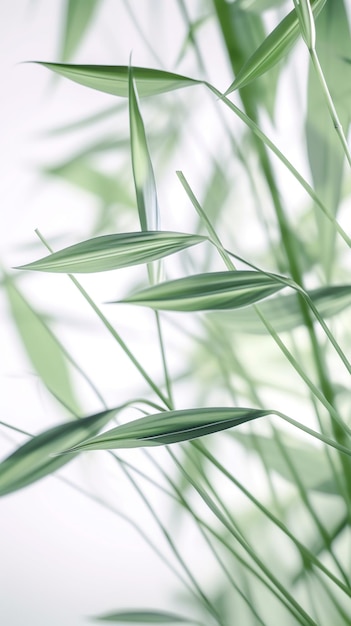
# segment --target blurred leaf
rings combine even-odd
[[[226,271],[200,274],[185,278],[165,282],[142,290],[124,299],[120,302],[140,305],[162,310],[183,311],[199,311],[215,309],[233,309],[249,305],[258,301],[281,290],[285,286],[276,278],[258,272],[246,271]]]
[[[22,341],[23,346],[34,369],[50,392],[58,398],[75,413],[79,412],[79,404],[75,396],[71,382],[68,366],[59,343],[47,323],[46,318],[32,307],[32,306],[16,286],[9,276],[4,276],[3,284],[11,309],[12,317]]]
[[[314,69],[311,62],[309,71],[308,86],[308,103],[306,125],[307,148],[309,161],[316,193],[321,198],[332,214],[336,215],[340,200],[343,172],[344,154],[328,110],[324,95]],[[341,123],[347,137],[350,120],[351,69],[346,68],[342,58],[350,51],[351,42],[347,16],[343,0],[336,2],[328,2],[316,24],[317,53]],[[317,208],[316,215],[319,231],[318,245],[323,251],[321,262],[326,276],[329,280],[333,267],[335,239],[336,234],[332,224]]]
[[[323,451],[308,445],[300,440],[284,436],[282,443],[287,456],[293,464],[297,473],[307,489],[314,490],[329,494],[339,495],[339,491],[334,479],[327,459]],[[249,451],[260,456],[266,467],[276,472],[286,480],[294,484],[297,482],[290,468],[280,447],[274,439],[255,434],[253,435],[239,432],[232,436]]]
[[[258,418],[269,415],[272,411],[246,408],[211,407],[173,411],[167,411],[147,416],[122,425],[105,432],[101,435],[86,441],[67,450],[67,452],[73,452],[87,450],[112,449],[164,445],[186,441],[224,430]]]
[[[149,624],[165,624],[184,623],[189,624],[193,621],[174,614],[158,611],[148,611],[150,610],[138,611],[133,611],[121,611],[105,615],[95,617],[96,620],[116,623]]]
[[[100,0],[66,0],[66,15],[62,46],[62,57],[63,61],[69,60],[73,55],[78,47],[90,24]]]
[[[134,207],[135,203],[125,183],[120,181],[118,176],[111,176],[98,170],[95,166],[91,164],[87,158],[87,154],[77,156],[63,164],[45,169],[44,173],[62,178],[66,181],[88,192],[93,194],[107,205],[114,204],[119,204],[129,207]]]
[[[262,18],[259,14],[244,10],[238,2],[229,3],[225,0],[215,0],[214,5],[233,71],[234,75],[238,75],[243,67],[251,56],[253,51],[260,47],[266,38],[266,29]],[[239,85],[241,98],[246,112],[252,119],[256,119],[258,105],[264,106],[272,118],[273,118],[276,89],[280,71],[278,66],[274,71],[264,76],[254,83],[246,85]]]
[[[72,459],[68,456],[52,456],[61,452],[69,447],[73,447],[86,439],[95,435],[112,417],[118,409],[111,409],[76,421],[63,424],[49,429],[31,439],[0,463],[0,497],[29,485],[47,475],[52,473]]]
[[[139,108],[137,94],[134,83],[134,72],[132,67],[130,67],[129,82],[129,113],[130,127],[131,149],[133,173],[140,224],[143,231],[152,230],[158,230],[160,226],[159,211],[155,179],[151,160],[148,147],[144,124]]]
[[[82,85],[110,94],[123,97],[128,97],[129,88],[128,85],[128,66],[77,65],[41,62],[37,63],[57,73],[62,76]],[[201,81],[196,80],[177,74],[148,68],[134,67],[133,74],[140,97],[155,95],[190,86],[201,84]]]
[[[286,0],[235,0],[242,10],[243,10],[261,13],[266,10],[276,7],[283,4]]]
[[[243,87],[255,79],[261,76],[279,62],[291,49],[297,40],[300,34],[299,25],[299,21],[294,8],[278,25],[255,51],[246,62],[240,70],[235,79],[226,92],[226,96],[235,90]],[[316,0],[312,5],[312,9],[315,17],[319,14],[327,0]]]
[[[31,263],[21,266],[15,269],[27,269],[41,271],[71,273],[84,273],[105,271],[149,262],[173,254],[193,245],[203,242],[207,238],[196,235],[163,231],[150,231],[146,232],[137,232],[108,235],[93,238],[68,247]]]
[[[296,292],[283,296],[279,296],[260,303],[260,310],[266,319],[270,322],[277,332],[289,331],[304,324]],[[336,315],[351,305],[351,285],[341,285],[339,286],[323,287],[308,291],[308,295],[316,306],[322,318],[327,319]],[[238,332],[250,334],[267,334],[267,329],[253,310],[249,309],[244,312],[240,311],[233,311],[230,315],[226,314],[216,315],[217,319],[228,328],[234,332]]]

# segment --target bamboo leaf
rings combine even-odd
[[[165,282],[142,290],[122,300],[121,302],[146,306],[156,309],[178,311],[196,311],[224,309],[234,309],[252,304],[283,289],[284,285],[272,275],[268,276],[259,272],[245,271],[228,271],[200,274],[185,278]]]
[[[139,108],[138,99],[133,77],[134,73],[132,68],[130,68],[129,81],[129,112],[132,164],[140,224],[143,231],[159,229],[159,211],[155,179],[151,160],[148,147],[144,124]]]
[[[79,412],[79,405],[71,383],[67,361],[59,344],[46,322],[43,315],[36,311],[8,275],[4,276],[3,284],[10,306],[13,320],[22,341],[23,346],[34,369],[49,390],[74,412]]]
[[[284,448],[288,457],[294,465],[296,471],[303,482],[306,488],[328,494],[339,495],[339,491],[331,472],[327,459],[323,450],[309,445],[291,437],[288,438],[284,436],[283,443]],[[286,480],[294,484],[296,483],[295,478],[288,464],[280,447],[274,439],[255,434],[254,435],[238,432],[233,437],[249,451],[261,456],[266,466],[280,475]]]
[[[37,62],[38,64],[43,66],[62,76],[82,85],[110,94],[122,97],[128,97],[129,90],[128,79],[128,74],[129,70],[128,66],[77,65],[57,63]],[[171,91],[198,84],[202,82],[177,74],[160,70],[138,67],[133,67],[133,75],[137,85],[138,92],[140,97],[155,95]]]
[[[171,411],[167,411],[147,416],[119,426],[76,446],[67,452],[73,452],[87,450],[95,450],[142,447],[164,445],[186,441],[237,426],[241,424],[270,414],[272,412],[267,410],[244,408],[212,407]]]
[[[117,623],[148,624],[164,624],[187,623],[185,624],[193,623],[193,621],[171,613],[160,611],[152,611],[148,610],[132,611],[120,611],[113,613],[95,617],[96,620]]]
[[[266,319],[270,322],[277,332],[289,331],[304,324],[304,320],[301,313],[297,293],[290,294],[276,297],[260,303],[260,310]],[[351,285],[340,285],[314,289],[307,292],[309,296],[317,308],[322,318],[327,319],[336,315],[351,305]],[[244,311],[234,311],[229,314],[215,314],[223,325],[234,332],[241,332],[249,334],[267,334],[267,329],[253,310],[249,309]]]
[[[92,20],[95,11],[100,1],[101,0],[67,0],[66,7],[66,16],[62,48],[62,57],[64,61],[66,61],[71,58],[78,47]]]
[[[45,476],[54,472],[72,459],[66,456],[55,456],[69,447],[73,447],[86,439],[95,435],[112,417],[119,409],[111,409],[76,421],[63,424],[49,429],[31,439],[0,463],[0,497],[29,485]]]
[[[278,63],[291,49],[300,35],[299,22],[295,9],[293,9],[268,36],[250,57],[241,69],[235,79],[226,92],[226,96],[235,90],[243,87],[266,72]],[[312,5],[312,10],[315,17],[319,14],[327,0],[316,0]]]
[[[15,269],[26,269],[52,272],[77,273],[100,272],[149,262],[180,251],[188,247],[206,241],[205,237],[165,231],[135,232],[101,236],[70,246],[31,263],[21,266]]]

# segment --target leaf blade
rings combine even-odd
[[[38,260],[16,268],[29,270],[70,273],[84,273],[106,271],[149,262],[169,255],[206,240],[205,237],[165,231],[148,231],[116,234],[97,237],[78,243],[46,256]]]
[[[229,271],[200,274],[162,283],[142,290],[120,301],[124,303],[140,305],[162,310],[183,311],[199,311],[219,309],[233,309],[252,304],[282,289],[286,286],[272,276],[250,271]]]
[[[64,77],[84,86],[88,87],[113,95],[128,98],[128,66],[84,65],[78,65],[58,63],[39,62],[34,62]],[[140,67],[134,67],[133,72],[140,97],[156,95],[198,84],[202,84],[202,81],[166,71]]]
[[[243,408],[211,407],[162,412],[137,419],[112,429],[77,446],[66,452],[70,453],[78,451],[143,447],[162,445],[168,445],[172,443],[178,443],[231,428],[251,420],[271,414],[272,411],[257,409]]]
[[[65,423],[49,429],[31,439],[0,463],[0,497],[21,489],[52,473],[71,460],[70,456],[56,456],[65,449],[74,445],[97,433],[112,417],[119,409],[111,409],[83,418],[78,421]]]
[[[224,94],[226,96],[237,89],[242,88],[255,79],[261,76],[279,62],[291,49],[299,37],[299,21],[294,8],[278,25],[255,51],[250,57],[241,69],[233,82]],[[319,14],[327,0],[316,0],[312,5],[312,10],[315,17]]]
[[[148,610],[132,611],[120,611],[95,617],[94,619],[101,621],[119,623],[148,624],[163,624],[188,623],[192,621],[172,613],[161,611],[152,611]]]

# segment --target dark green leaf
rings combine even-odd
[[[150,231],[146,232],[135,232],[101,236],[70,246],[36,261],[17,268],[51,272],[78,273],[98,272],[147,263],[182,250],[190,246],[203,242],[206,238],[195,235],[162,231]]]
[[[69,64],[38,62],[41,65],[57,73],[62,76],[82,85],[110,94],[123,97],[128,97],[128,66],[73,65]],[[137,67],[133,67],[133,75],[137,85],[138,92],[141,97],[155,95],[201,83],[202,82],[180,75],[166,71]]]
[[[0,497],[24,487],[55,471],[72,459],[68,456],[54,456],[66,449],[74,446],[94,435],[111,419],[118,409],[112,409],[72,422],[53,427],[36,436],[19,448],[12,454],[0,463]]]
[[[230,271],[224,272],[205,273],[162,283],[142,290],[120,302],[147,306],[155,309],[179,311],[197,311],[221,309],[233,309],[250,305],[281,290],[285,286],[272,275],[268,276],[259,272],[247,271]]]
[[[267,410],[244,408],[210,407],[212,408],[202,408],[163,412],[147,416],[109,430],[101,435],[84,442],[67,452],[72,452],[88,450],[130,448],[150,446],[165,445],[189,440],[237,426],[238,425],[272,413]]]

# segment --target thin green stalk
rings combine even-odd
[[[157,524],[174,555],[189,579],[192,586],[188,587],[202,603],[207,610],[217,622],[220,626],[226,626],[222,621],[220,616],[217,612],[211,601],[202,590],[199,584],[184,560],[169,533],[161,521],[159,517],[139,486],[126,468],[122,464],[121,468],[132,484]]]
[[[318,626],[304,610],[290,593],[263,562],[258,556],[254,550],[246,541],[242,539],[241,535],[220,511],[210,496],[184,468],[171,451],[172,458],[189,482],[207,505],[216,517],[236,540],[277,590],[283,595],[290,605],[295,611],[304,624],[311,626]]]
[[[346,426],[341,419],[333,405],[317,387],[305,372],[299,363],[285,345],[266,318],[260,311],[259,306],[253,305],[254,309],[270,334],[287,359],[312,392],[327,409],[338,425],[340,429],[346,429]],[[194,207],[203,221],[210,235],[210,240],[217,248],[228,270],[236,270],[235,266],[230,258],[230,253],[225,249],[213,227],[194,194],[187,180],[182,172],[177,172],[178,177]]]
[[[155,393],[169,410],[171,408],[169,402],[156,384],[152,380],[122,339],[118,333],[107,319],[100,309],[91,298],[79,282],[71,273],[67,275],[100,319],[106,328],[117,342],[125,353],[129,358],[144,379]],[[50,252],[54,252],[37,228],[35,231],[42,242]]]
[[[199,530],[214,556],[215,559],[223,571],[233,589],[239,594],[254,616],[262,626],[267,626],[257,612],[255,608],[254,603],[250,601],[238,585],[232,575],[230,571],[214,547],[203,527],[197,520],[192,508],[176,484],[165,471],[152,456],[148,454],[148,456],[170,485],[176,494],[177,500],[192,517],[197,524]]]
[[[303,484],[288,451],[284,447],[279,433],[276,428],[273,427],[273,437],[288,466],[293,477],[302,502],[313,520],[317,528],[324,543],[325,550],[329,552],[330,556],[340,573],[346,585],[349,587],[351,597],[351,587],[349,579],[333,548],[332,540],[324,526],[317,515],[311,502],[308,493]]]
[[[262,512],[264,516],[268,519],[288,537],[294,544],[299,551],[304,560],[305,558],[325,575],[346,594],[351,598],[351,590],[349,584],[344,585],[337,577],[332,574],[315,555],[298,540],[285,524],[280,521],[277,517],[258,500],[240,483],[200,441],[194,441],[192,445],[198,450],[231,482]],[[348,583],[347,576],[346,583]]]
[[[337,113],[332,99],[317,55],[316,51],[317,50],[313,49],[309,51],[313,65],[322,88],[327,104],[330,115],[335,129],[341,143],[346,156],[348,162],[351,167],[351,155],[347,141],[347,140]]]
[[[174,407],[174,402],[172,388],[172,383],[167,362],[163,336],[160,315],[158,311],[155,311],[156,322],[160,348],[163,368],[164,373],[165,383],[167,394],[168,406],[171,411]]]
[[[342,146],[344,152],[350,166],[351,166],[351,155],[345,134],[340,121],[323,72],[316,49],[316,36],[314,19],[309,0],[293,0],[296,12],[299,18],[300,29],[304,40],[308,49],[313,66],[327,105],[332,122]]]
[[[236,114],[265,145],[270,149],[292,174],[294,178],[298,181],[322,212],[332,224],[335,229],[345,242],[350,249],[351,246],[351,239],[344,230],[335,218],[321,201],[310,185],[268,137],[263,132],[253,120],[244,113],[221,92],[208,82],[204,82],[205,86],[219,99]]]

